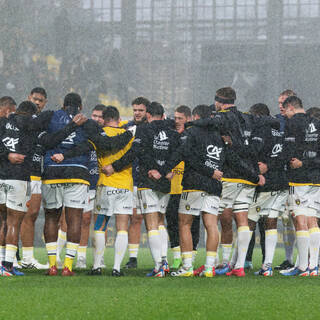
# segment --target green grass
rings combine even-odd
[[[0,278],[0,292],[1,296],[0,319],[157,319],[292,319],[319,319],[318,296],[320,282],[318,278],[284,278],[277,274],[271,278],[255,277],[251,271],[245,278],[227,278],[223,276],[209,279],[203,278],[176,278],[168,277],[164,279],[146,278],[144,274],[152,268],[152,261],[148,249],[142,249],[139,253],[139,270],[125,271],[127,276],[120,278],[114,278],[110,276],[113,260],[113,249],[107,249],[106,256],[107,269],[102,277],[90,277],[84,272],[78,271],[76,277],[47,277],[43,275],[43,271],[26,271],[26,277]],[[258,269],[261,258],[260,250],[256,249],[254,256],[254,267]],[[275,263],[281,263],[284,255],[283,250],[278,249],[276,254]],[[204,259],[205,250],[200,250],[195,265],[199,265]],[[35,253],[43,263],[45,259],[45,252],[42,248]],[[91,262],[91,250],[87,259]]]

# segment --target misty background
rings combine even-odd
[[[247,110],[253,103],[266,102],[273,111],[277,113],[277,99],[280,92],[288,88],[295,90],[302,99],[306,107],[319,106],[318,76],[320,69],[318,61],[320,21],[320,1],[308,0],[149,0],[0,0],[0,95],[11,95],[20,103],[34,86],[42,86],[47,90],[49,100],[48,107],[53,108],[60,104],[65,94],[72,90],[81,94],[87,111],[100,102],[128,108],[132,99],[140,95],[163,103],[167,109],[173,109],[182,103],[192,107],[201,103],[212,104],[215,90],[224,86],[233,86],[237,91],[238,97],[237,104],[241,110]]]
[[[79,92],[83,99],[86,114],[98,103],[112,104],[120,109],[122,116],[132,117],[130,104],[133,98],[141,95],[160,102],[172,113],[177,106],[183,104],[193,107],[199,103],[212,104],[215,92],[219,87],[230,86],[235,88],[238,96],[237,103],[241,110],[248,110],[252,104],[262,102],[267,104],[275,115],[278,111],[278,94],[285,89],[293,89],[302,99],[306,108],[319,105],[318,77],[320,73],[318,58],[320,46],[320,1],[308,0],[144,0],[0,0],[0,95],[10,95],[19,103],[26,98],[31,89],[36,86],[43,86],[49,95],[47,109],[57,108],[66,94],[71,91]],[[40,243],[42,216],[38,221],[37,243]],[[110,245],[115,231],[110,224]],[[142,238],[146,243],[146,234]]]

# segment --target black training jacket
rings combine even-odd
[[[258,186],[257,189],[258,192],[262,192],[277,191],[284,190],[289,188],[287,174],[287,170],[288,156],[284,149],[284,132],[275,129],[270,127],[269,125],[266,125],[261,128],[261,134],[263,141],[263,145],[262,149],[259,154],[258,159],[262,162],[267,164],[268,170],[264,175],[266,181],[264,186]]]
[[[150,123],[144,124],[137,127],[136,135],[131,148],[122,158],[114,162],[112,165],[115,171],[120,171],[125,167],[132,163],[138,157],[139,167],[138,188],[148,188],[165,193],[170,193],[170,181],[163,177],[156,181],[148,177],[148,171],[154,169],[161,172],[161,168],[165,166],[166,162],[170,157],[173,151],[177,149],[180,143],[179,134],[172,128],[172,124],[170,122],[162,120],[155,120]]]
[[[287,121],[285,129],[285,150],[287,153],[289,159],[296,158],[302,161],[302,167],[295,169],[291,169],[288,163],[288,178],[291,185],[303,184],[310,185],[314,184],[319,185],[320,183],[320,152],[319,148],[320,140],[320,121],[304,113],[298,113]]]
[[[225,158],[225,147],[219,131],[215,128],[211,127],[197,126],[193,126],[183,131],[186,133],[181,138],[183,141],[181,145],[171,156],[165,167],[163,168],[161,173],[165,176],[168,173],[181,161],[185,162],[184,174],[182,182],[183,192],[195,190],[206,192],[220,197],[222,189],[222,185],[220,181],[212,178],[215,170],[222,170]]]

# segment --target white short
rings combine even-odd
[[[293,217],[303,215],[312,217],[316,217],[318,212],[320,208],[320,186],[295,186],[290,188],[288,201],[289,203],[289,210]]]
[[[270,218],[277,218],[281,216],[285,211],[286,203],[288,199],[288,190],[281,191],[263,192],[258,193],[257,198],[254,202],[250,205],[248,213],[248,219],[257,222],[260,216],[267,216]]]
[[[107,186],[98,186],[96,194],[95,210],[95,214],[100,214],[108,216],[112,216],[114,214],[123,214],[132,215],[133,211],[133,195],[132,191],[125,189],[120,189]]]
[[[133,189],[133,208],[137,208],[138,199],[137,198],[137,194],[138,190],[137,186],[134,186]]]
[[[234,213],[245,211],[248,211],[250,204],[252,203],[255,190],[255,186],[245,184],[241,183],[228,182],[224,181],[222,184],[223,187],[222,192],[220,204],[219,213],[222,213],[225,208],[232,208]]]
[[[0,180],[0,204],[5,204],[6,202],[5,186],[4,180]]]
[[[49,209],[58,209],[64,206],[65,207],[83,209],[86,205],[87,201],[87,197],[89,186],[84,184],[68,183],[61,184],[42,184],[42,192],[43,204],[44,208]]]
[[[93,211],[95,203],[96,191],[97,190],[89,190],[87,197],[87,201],[83,211],[85,214],[85,212],[89,212]]]
[[[144,190],[138,190],[137,195],[137,213],[140,214],[146,214],[155,212],[159,212],[163,214],[165,214],[167,206],[169,201],[170,195],[158,191],[150,190],[152,189],[148,189]]]
[[[6,207],[18,211],[27,212],[27,204],[30,199],[31,194],[30,181],[12,180],[2,180],[2,186],[3,192],[2,197],[5,197],[2,200],[2,204],[6,204]]]
[[[41,190],[42,182],[41,180],[32,180],[31,183],[31,194],[41,194]]]
[[[195,192],[183,192],[180,199],[179,210],[178,212],[184,214],[190,214],[195,216],[199,216],[201,212],[204,212],[218,216],[220,199],[216,196],[207,194],[206,192],[197,191]]]

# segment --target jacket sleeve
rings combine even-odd
[[[63,128],[57,132],[53,133],[48,133],[45,131],[41,132],[38,137],[38,144],[40,144],[45,150],[49,150],[52,149],[59,144],[65,139],[74,131],[76,130],[77,126],[72,120],[70,123],[69,123]]]
[[[94,147],[91,142],[87,141],[78,145],[77,145],[63,153],[65,159],[68,159],[80,156],[88,153],[95,150]]]
[[[131,148],[119,159],[112,163],[113,169],[117,172],[121,171],[126,167],[130,165],[136,159],[140,153],[143,134],[138,126],[136,133],[135,139],[133,140]]]
[[[133,136],[131,132],[127,131],[119,135],[111,137],[107,136],[105,132],[92,120],[90,119],[83,124],[83,127],[88,136],[89,140],[93,142],[96,147],[102,151],[108,151],[112,150],[117,151],[121,149],[127,145]]]

